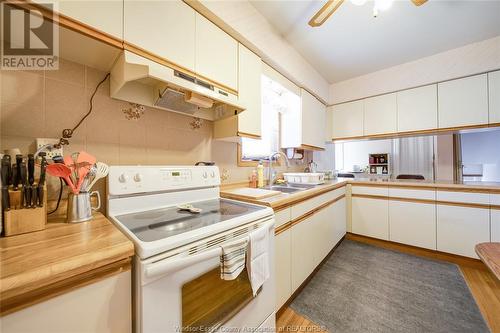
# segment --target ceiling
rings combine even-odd
[[[347,0],[337,10],[321,27],[313,28],[308,25],[308,21],[326,1],[266,0],[250,0],[253,6],[301,53],[303,57],[331,83],[337,82],[428,56],[468,44],[500,35],[500,0],[478,1],[458,1],[430,0],[421,7],[414,6],[410,0],[396,0],[390,9],[380,13],[377,18],[372,17],[373,1],[368,1],[364,6],[356,6]]]

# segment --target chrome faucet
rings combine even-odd
[[[269,182],[268,186],[272,186],[274,182],[273,175],[273,169],[272,165],[273,159],[275,156],[283,156],[286,164],[287,169],[290,165],[289,160],[285,154],[283,152],[279,151],[278,152],[274,152],[270,154],[269,158],[268,173],[268,178]]]

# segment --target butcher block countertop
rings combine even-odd
[[[235,184],[225,185],[221,190],[221,197],[244,201],[269,206],[275,210],[279,210],[316,196],[349,184],[356,186],[384,186],[427,189],[447,191],[475,191],[489,193],[496,193],[500,194],[500,183],[496,182],[458,182],[438,181],[434,182],[417,180],[392,180],[376,178],[370,179],[337,178],[339,179],[327,181],[323,184],[312,188],[291,193],[282,193],[269,197],[257,200],[249,199],[245,197],[238,197],[234,195],[234,189],[239,186]],[[240,184],[239,187],[245,187]]]
[[[500,242],[492,242],[490,243],[481,243],[476,245],[475,250],[478,255],[483,262],[491,271],[500,281]]]
[[[134,244],[114,226],[104,215],[97,213],[91,221],[71,224],[63,223],[62,218],[47,224],[47,228],[41,231],[8,237],[0,238],[0,249],[1,253],[0,268],[0,315],[4,315],[48,299],[79,287],[93,283],[107,277],[130,269],[131,258],[134,254]]]

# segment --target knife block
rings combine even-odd
[[[30,208],[25,208],[21,207],[21,191],[14,191],[9,189],[10,205],[11,209],[8,211],[4,211],[4,217],[3,221],[4,225],[4,236],[11,236],[45,229],[47,218],[47,191],[45,186],[44,188],[44,201],[42,207]]]

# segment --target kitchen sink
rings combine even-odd
[[[292,185],[275,185],[266,187],[266,189],[279,191],[285,193],[292,193],[305,190],[314,187],[314,185],[300,184],[294,184]]]

